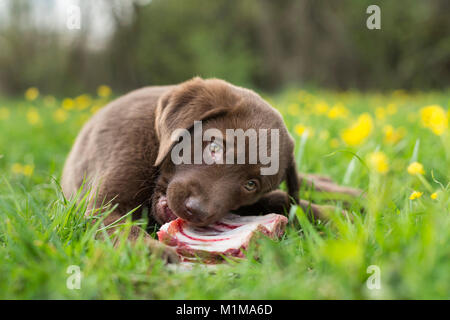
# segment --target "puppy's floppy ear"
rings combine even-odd
[[[172,133],[177,129],[189,129],[194,125],[194,121],[204,120],[228,112],[231,107],[235,106],[239,98],[230,90],[230,85],[221,80],[215,79],[204,80],[198,77],[196,77],[177,86],[159,99],[156,111],[155,123],[155,127],[159,142],[159,146],[158,155],[154,165],[156,166],[160,165],[171,149],[175,141],[172,140]]]

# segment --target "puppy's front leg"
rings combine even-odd
[[[288,213],[290,206],[290,201],[289,197],[287,193],[281,190],[275,190],[264,195],[255,203],[251,205],[241,207],[233,211],[235,213],[241,215],[246,215],[267,214],[272,213],[283,214],[287,211]]]
[[[265,214],[273,213],[282,214],[288,213],[292,204],[287,193],[281,190],[276,190],[266,194],[256,203],[248,206],[244,206],[233,212],[242,215]],[[300,200],[298,205],[302,208],[304,212],[313,217],[314,220],[328,221],[330,216],[330,212],[336,211],[336,207],[331,205],[318,205],[306,200]],[[346,214],[344,210],[342,214]]]

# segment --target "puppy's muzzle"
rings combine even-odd
[[[212,223],[215,218],[213,214],[209,213],[198,197],[191,197],[186,198],[185,205],[185,211],[189,218],[188,220],[195,224],[202,225],[207,225]]]
[[[171,183],[168,188],[167,193],[168,202],[170,207],[177,216],[197,226],[206,226],[219,220],[224,215],[220,213],[224,208],[219,204],[214,201],[214,197],[210,194],[206,194],[204,190],[191,181],[182,181],[178,180]]]

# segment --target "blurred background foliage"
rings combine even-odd
[[[355,0],[330,1],[316,0],[145,0],[84,0],[74,1],[81,7],[82,19],[81,30],[68,30],[63,22],[59,28],[48,24],[54,14],[66,16],[68,11],[60,4],[66,0],[0,0],[0,94],[8,95],[21,94],[31,86],[38,87],[41,91],[57,95],[74,95],[83,92],[93,92],[99,84],[107,84],[120,92],[147,85],[170,84],[183,81],[195,75],[223,78],[234,83],[266,91],[272,91],[288,86],[316,86],[340,89],[384,90],[389,89],[447,89],[450,82],[450,21],[448,17],[450,6],[449,0],[429,0],[389,1]],[[381,30],[369,30],[366,26],[366,7],[377,3],[381,8]],[[60,11],[49,10],[59,2]]]

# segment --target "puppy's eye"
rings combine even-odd
[[[255,180],[249,180],[249,182],[248,180],[244,186],[244,188],[248,191],[254,191],[257,187],[257,181]]]

